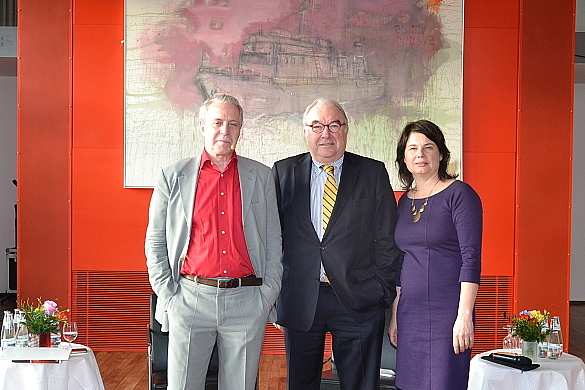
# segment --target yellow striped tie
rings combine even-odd
[[[327,178],[324,186],[323,203],[322,207],[323,221],[322,220],[323,234],[324,234],[326,230],[328,224],[334,207],[338,190],[334,175],[334,166],[328,165],[324,165],[321,167],[327,174]]]

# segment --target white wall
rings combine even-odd
[[[5,248],[15,247],[14,209],[14,205],[16,201],[16,187],[12,184],[12,180],[16,179],[16,151],[17,119],[16,121],[17,81],[17,77],[0,76],[0,293],[4,293],[7,288],[7,266]]]
[[[577,0],[576,9],[576,32],[585,32],[585,0]]]
[[[573,183],[572,208],[571,277],[570,301],[585,301],[585,153],[582,152],[585,145],[585,104],[585,64],[580,63],[575,66],[574,114],[573,159]],[[585,32],[585,0],[577,0],[576,21],[577,45],[575,54],[585,55],[582,36]],[[585,62],[581,59],[576,57],[575,62]]]
[[[585,83],[575,84],[574,113],[573,163],[573,184],[572,207],[572,230],[571,261],[571,280],[570,301],[585,301],[585,153],[582,152],[585,145],[585,109]]]

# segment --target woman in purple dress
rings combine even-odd
[[[458,180],[447,172],[450,154],[441,131],[433,122],[421,120],[407,125],[402,133],[397,146],[397,162],[400,179],[406,191],[398,202],[398,220],[395,235],[396,243],[403,252],[397,276],[397,295],[393,307],[393,316],[389,329],[391,341],[397,347],[396,386],[404,390],[452,390],[467,389],[469,366],[474,338],[474,322],[473,313],[481,272],[482,210],[480,197],[469,185]]]

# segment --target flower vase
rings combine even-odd
[[[51,347],[51,334],[49,333],[37,334],[32,334],[31,332],[30,337],[29,346],[32,347]]]
[[[522,340],[522,355],[529,358],[534,360],[538,358],[538,342],[535,341],[533,342]]]

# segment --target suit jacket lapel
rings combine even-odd
[[[195,194],[198,180],[199,171],[199,167],[201,159],[201,155],[198,156],[191,159],[182,169],[182,175],[178,177],[179,191],[180,193],[185,221],[190,230],[192,223],[192,218],[194,207]]]
[[[310,154],[308,152],[299,158],[297,165],[294,166],[294,192],[293,196],[297,199],[293,203],[299,206],[296,211],[302,216],[301,220],[305,226],[300,229],[306,232],[314,232],[311,235],[318,240],[318,236],[312,223],[311,216],[311,190],[310,183],[312,171],[312,159]]]
[[[255,183],[255,175],[252,167],[248,162],[248,161],[240,156],[238,156],[238,172],[240,180],[242,203],[243,218],[245,218],[250,207]]]

